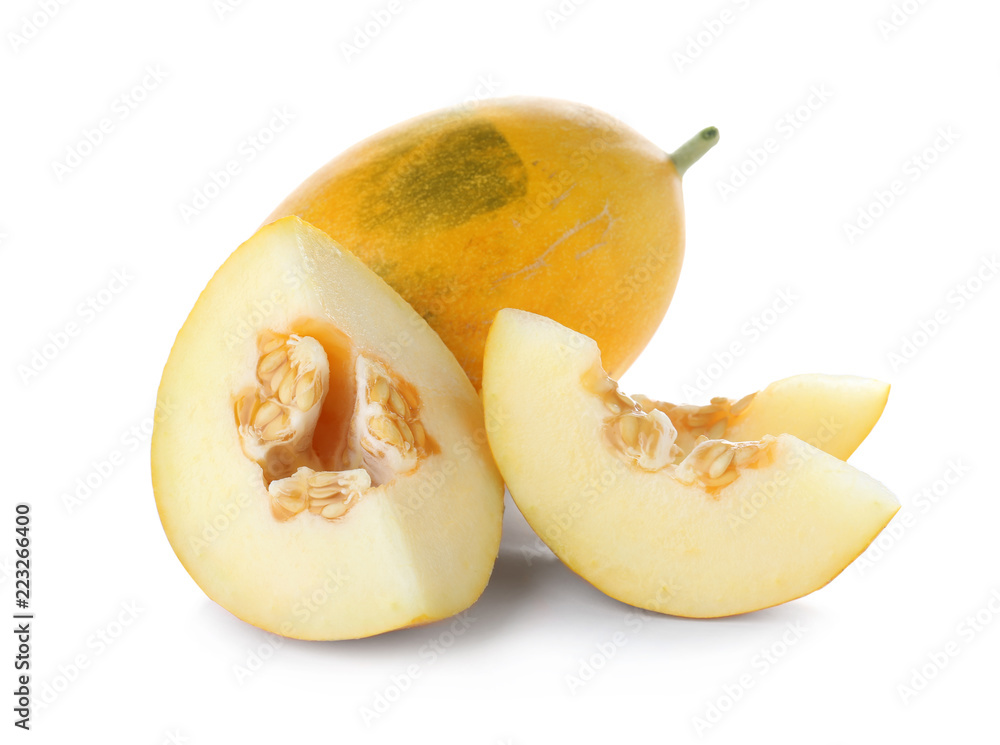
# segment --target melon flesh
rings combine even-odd
[[[745,416],[730,423],[723,437],[729,440],[756,440],[767,434],[788,433],[844,461],[849,457],[872,430],[884,410],[889,394],[889,384],[870,378],[842,375],[805,374],[791,377],[775,382],[756,394],[747,409]]]
[[[671,419],[678,431],[677,445],[687,454],[699,436],[734,441],[758,440],[766,435],[790,434],[842,460],[846,460],[869,434],[885,409],[890,385],[874,379],[844,375],[803,374],[776,381],[760,391],[738,400],[719,397],[706,406],[675,405],[641,396],[633,397],[645,411],[661,410]]]
[[[608,595],[635,606],[680,616],[717,618],[776,605],[812,592],[830,581],[869,545],[900,507],[893,495],[881,484],[839,459],[790,435],[772,431],[757,442],[734,445],[724,440],[703,440],[688,454],[674,444],[672,423],[658,411],[648,413],[618,391],[604,373],[595,342],[542,316],[508,309],[498,313],[487,340],[482,391],[493,454],[517,506],[540,538],[574,571]],[[623,449],[624,418],[640,427],[639,448]],[[719,473],[713,469],[727,452],[736,453],[729,468]]]
[[[208,596],[240,618],[269,631],[300,639],[337,639],[361,637],[450,616],[472,605],[486,585],[499,547],[504,487],[486,445],[481,401],[456,360],[426,323],[384,282],[323,233],[294,217],[264,226],[226,261],[205,289],[177,337],[158,392],[173,412],[154,427],[151,470],[158,509],[167,538],[184,566]],[[268,430],[266,407],[283,412]],[[267,383],[284,369],[288,386]],[[285,363],[273,371],[272,348]]]

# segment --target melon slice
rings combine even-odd
[[[300,639],[337,639],[361,637],[451,616],[473,604],[486,585],[499,548],[504,488],[487,446],[481,404],[463,370],[435,333],[388,285],[320,231],[293,217],[264,226],[231,256],[208,284],[178,335],[163,374],[159,396],[173,411],[154,426],[152,449],[153,485],[162,525],[178,558],[207,595],[236,616],[266,630]]]
[[[841,460],[789,434],[772,432],[755,441],[739,442],[702,437],[686,452],[676,444],[677,431],[667,413],[652,406],[649,411],[622,393],[604,371],[595,342],[542,316],[508,309],[498,313],[487,340],[482,390],[492,451],[517,506],[536,533],[574,571],[608,595],[635,606],[680,616],[715,617],[752,611],[792,600],[824,586],[868,546],[900,507],[893,495],[881,484]]]
[[[638,395],[632,397],[646,413],[659,409],[669,417],[677,430],[676,444],[686,455],[700,437],[738,441],[757,440],[766,435],[789,434],[845,461],[869,434],[885,409],[890,385],[874,379],[843,375],[804,374],[783,379],[738,400],[722,397],[713,398],[706,406],[675,405]]]

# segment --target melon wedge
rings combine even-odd
[[[604,372],[595,342],[544,317],[508,308],[497,313],[487,341],[482,392],[493,454],[514,499],[530,526],[566,565],[607,595],[635,606],[684,617],[719,617],[773,606],[812,592],[829,582],[869,545],[900,507],[883,485],[843,461],[786,433],[771,433],[754,442],[701,439],[686,453],[675,444],[676,430],[666,413],[654,408],[648,412],[620,391]]]
[[[419,315],[379,278],[326,235],[295,217],[264,226],[232,255],[211,279],[178,335],[163,373],[159,396],[173,411],[154,426],[151,473],[159,514],[168,539],[184,567],[209,597],[243,620],[274,633],[302,639],[338,639],[362,637],[451,616],[472,605],[487,584],[499,548],[504,488],[487,447],[480,399],[452,354]]]

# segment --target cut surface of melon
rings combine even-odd
[[[499,548],[504,487],[488,450],[480,400],[456,360],[425,322],[377,276],[320,231],[293,217],[265,226],[233,253],[208,284],[178,335],[163,374],[159,395],[172,411],[153,428],[152,481],[162,525],[178,558],[208,596],[240,618],[271,632],[302,639],[356,638],[448,617],[470,606],[484,590]]]
[[[702,438],[685,451],[676,444],[677,430],[665,412],[624,396],[602,370],[599,350],[592,340],[543,317],[510,309],[498,312],[487,341],[482,392],[493,453],[517,506],[536,533],[573,571],[610,596],[638,607],[681,616],[718,617],[773,606],[812,592],[830,581],[867,547],[900,507],[883,485],[843,461],[786,433],[772,432],[751,443]]]
[[[723,397],[713,398],[707,406],[677,405],[638,395],[632,397],[646,413],[658,409],[668,415],[677,430],[677,444],[685,454],[690,452],[699,436],[736,441],[757,440],[766,435],[789,434],[842,460],[846,460],[869,434],[885,409],[890,385],[874,379],[845,375],[801,374],[774,382],[762,390],[737,400]]]

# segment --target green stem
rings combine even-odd
[[[670,155],[679,176],[683,176],[685,172],[719,141],[719,130],[714,127],[708,127],[686,142]]]

